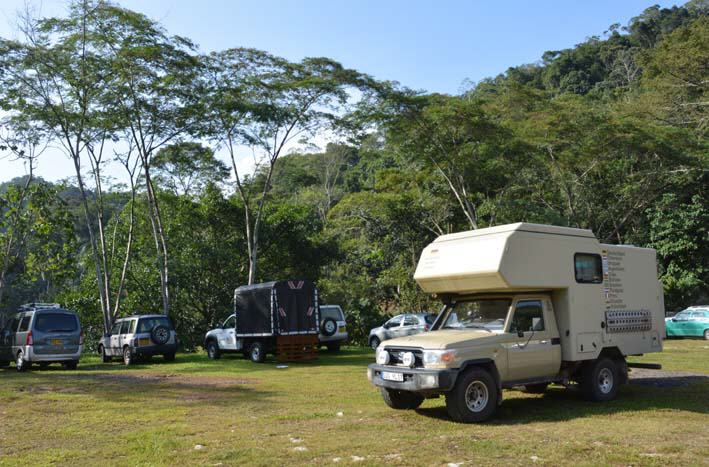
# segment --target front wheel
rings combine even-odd
[[[379,346],[381,342],[379,338],[375,336],[370,339],[370,346],[374,351]]]
[[[614,399],[618,393],[620,381],[620,376],[618,366],[616,362],[609,358],[600,358],[600,359],[587,363],[582,372],[581,388],[586,398],[592,401],[606,401]]]
[[[389,407],[399,410],[409,410],[418,408],[422,404],[424,397],[418,394],[407,391],[403,391],[386,388],[380,388],[381,393],[384,400]]]
[[[471,368],[459,376],[453,390],[446,394],[446,408],[449,415],[454,421],[466,423],[481,422],[491,418],[496,409],[498,401],[498,392],[494,379],[488,371],[482,368]]]
[[[215,341],[209,341],[206,348],[209,360],[210,359],[215,360],[220,358],[220,353],[218,345]]]
[[[262,363],[265,359],[265,351],[262,344],[260,342],[256,342],[251,345],[249,352],[249,357],[252,361],[256,363]]]
[[[703,335],[705,340],[709,340],[709,329],[705,329]]]
[[[103,345],[99,347],[99,351],[103,363],[109,363],[111,362],[111,358],[107,353],[105,348]]]

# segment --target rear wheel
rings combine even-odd
[[[606,401],[614,399],[617,394],[621,380],[617,363],[613,360],[609,358],[601,358],[587,364],[582,371],[581,388],[586,398],[592,401]]]
[[[258,342],[254,342],[249,349],[249,358],[254,362],[259,363],[264,361],[265,357],[265,350],[262,343]]]
[[[16,368],[18,372],[23,372],[27,370],[30,366],[31,364],[25,360],[24,355],[22,351],[19,351],[16,356]]]
[[[106,352],[106,350],[102,344],[100,347],[99,345],[99,352],[101,356],[102,360],[103,363],[107,363],[111,362],[111,358]]]
[[[379,338],[375,336],[371,338],[369,342],[370,343],[370,347],[374,350],[379,346],[381,342]]]
[[[386,404],[393,409],[404,410],[409,410],[418,408],[422,404],[424,397],[418,394],[407,391],[402,391],[386,388],[380,388],[382,396]]]
[[[709,340],[709,329],[705,329],[703,335],[705,340]]]
[[[129,366],[133,363],[133,356],[130,347],[125,346],[123,350],[123,361],[124,365]]]
[[[66,362],[64,362],[64,368],[68,370],[76,370],[78,366],[78,361],[74,360]]]
[[[453,390],[446,394],[446,410],[453,420],[464,423],[481,422],[491,418],[496,409],[498,400],[498,393],[494,378],[488,371],[482,368],[471,368],[459,376]]]
[[[214,360],[219,359],[221,355],[220,354],[219,348],[217,342],[213,341],[209,341],[206,347],[208,358]]]

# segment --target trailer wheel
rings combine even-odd
[[[615,361],[609,358],[602,358],[588,363],[582,370],[581,388],[586,398],[592,401],[608,401],[614,399],[618,392],[621,378],[619,372],[618,366]]]
[[[453,389],[446,394],[446,408],[449,415],[454,421],[466,423],[481,422],[491,418],[496,410],[498,399],[498,393],[494,378],[487,370],[479,367],[473,367],[459,376]]]
[[[418,408],[422,404],[424,397],[418,394],[407,391],[402,391],[386,388],[380,388],[382,396],[386,404],[391,408],[399,410],[409,410]]]
[[[249,357],[253,362],[260,363],[265,360],[265,351],[262,342],[254,342],[249,349]]]

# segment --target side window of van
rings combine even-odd
[[[130,327],[128,332],[131,334],[134,334],[136,329],[137,321],[136,319],[130,321]]]
[[[586,283],[599,284],[603,282],[602,260],[600,255],[587,253],[576,253],[574,256],[574,260],[575,278],[577,283]]]
[[[119,323],[115,323],[111,330],[111,334],[113,335],[117,335],[120,334],[121,322],[117,322]]]

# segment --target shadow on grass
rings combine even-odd
[[[552,386],[544,395],[537,396],[505,398],[512,390],[503,391],[503,403],[498,408],[496,415],[489,423],[496,425],[517,425],[530,423],[563,421],[599,415],[608,415],[616,413],[667,410],[687,411],[709,415],[709,406],[705,403],[709,380],[709,376],[694,375],[669,378],[663,378],[662,387],[647,385],[643,382],[633,381],[621,388],[617,399],[607,402],[590,402],[585,400],[578,388],[566,389]],[[428,408],[422,408],[415,410],[419,415],[442,420],[450,420],[444,406]]]

